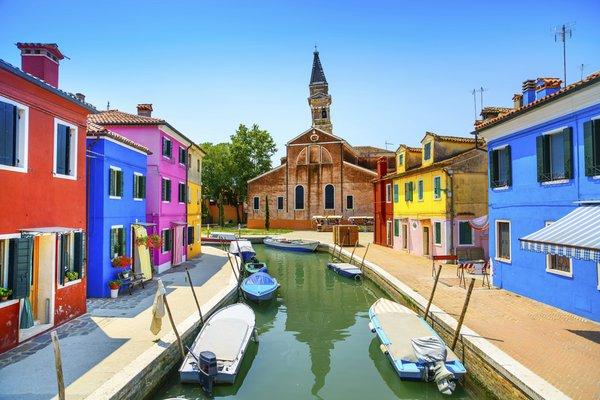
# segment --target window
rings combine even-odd
[[[173,234],[172,229],[164,229],[166,230],[162,230],[161,234],[162,242],[162,251],[163,253],[171,251],[173,246]]]
[[[572,259],[568,257],[559,255],[547,254],[546,257],[546,271],[548,272],[571,277],[572,275]],[[555,221],[546,221],[545,226],[551,225]]]
[[[121,169],[117,167],[111,166],[109,168],[109,198],[114,199],[120,199],[123,194],[123,174]]]
[[[411,182],[405,182],[405,201],[411,201],[413,200],[413,196],[414,184],[411,180]]]
[[[325,203],[324,208],[327,210],[333,210],[334,208],[334,192],[335,190],[333,185],[329,184],[325,186]]]
[[[556,132],[543,135],[536,138],[537,170],[537,178],[538,182],[547,182],[555,180],[572,179],[572,128],[569,127]]]
[[[407,224],[403,224],[402,227],[402,247],[403,249],[407,249],[408,247],[408,226]]]
[[[123,225],[117,225],[111,227],[110,232],[110,249],[109,247],[110,254],[110,258],[112,259],[118,256],[121,256],[125,254],[125,241],[124,230]]]
[[[489,159],[490,188],[508,187],[512,185],[511,154],[511,147],[507,145],[502,147],[494,149],[490,152]]]
[[[584,129],[584,143],[585,165],[585,176],[600,176],[600,116],[599,118],[583,123]]]
[[[327,111],[324,107],[322,110],[321,108],[321,117],[322,119],[326,119],[327,117]]]
[[[295,209],[298,210],[303,210],[304,208],[304,187],[298,184],[295,188]]]
[[[441,245],[442,243],[442,223],[439,221],[435,221],[434,224],[434,244],[437,245]]]
[[[8,244],[8,240],[0,240],[0,288],[8,288]]]
[[[140,200],[145,199],[146,193],[146,177],[143,175],[139,173],[134,172],[133,178],[133,198],[136,200]]]
[[[439,176],[435,176],[433,179],[433,187],[434,185],[433,196],[434,200],[438,200],[441,199],[441,191],[442,193],[441,184],[441,177]]]
[[[77,175],[76,173],[77,159],[77,126],[55,119],[54,150],[54,170],[53,172],[55,176],[71,179],[75,179]]]
[[[282,210],[284,209],[284,197],[282,196],[278,196],[277,199],[277,210],[281,211]]]
[[[459,224],[459,245],[473,245],[473,237],[472,228],[469,222],[467,221],[459,221],[458,226]]]
[[[399,237],[400,233],[399,231],[400,221],[397,219],[395,219],[394,222],[394,235],[395,237]]]
[[[404,154],[400,154],[399,156],[398,154],[398,166],[402,166],[404,163]]]
[[[510,262],[511,258],[511,242],[510,221],[500,221],[496,220],[496,259],[503,261]]]
[[[183,165],[186,165],[186,149],[181,147],[179,149],[179,163]]]
[[[347,195],[346,198],[346,209],[349,210],[353,210],[354,208],[354,197],[351,195]]]
[[[393,187],[393,198],[395,203],[397,203],[399,200],[399,188],[397,184],[394,184]]]
[[[392,185],[390,184],[386,184],[386,203],[390,203],[392,198]]]
[[[171,180],[166,178],[162,178],[161,183],[161,198],[163,202],[170,202],[171,200]]]
[[[188,226],[187,231],[187,241],[188,245],[192,245],[194,242],[194,235],[195,231],[193,226]]]
[[[68,272],[76,273],[76,278],[70,277],[70,280],[81,279],[84,272],[85,248],[85,236],[83,232],[74,232],[60,235],[59,262],[60,284],[64,285],[66,281],[67,273]]]
[[[431,157],[431,142],[429,142],[424,144],[424,149],[423,154],[424,160],[428,161]]]
[[[185,183],[180,182],[178,185],[178,199],[179,203],[185,203],[186,201],[186,187]]]
[[[423,201],[424,197],[424,184],[423,180],[419,180],[417,183],[417,191],[418,199],[419,201]]]
[[[171,140],[170,140],[165,137],[163,137],[162,140],[162,154],[164,157],[171,158],[172,156],[172,147]]]
[[[28,123],[28,114],[29,108],[0,96],[0,169],[24,172],[27,170]]]
[[[259,210],[260,201],[258,196],[255,196],[253,199],[253,209],[255,210]]]

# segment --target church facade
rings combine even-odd
[[[342,138],[333,134],[330,111],[332,99],[328,91],[328,85],[319,57],[319,53],[315,50],[309,89],[308,103],[311,111],[312,126],[308,129],[286,143],[286,156],[282,158],[280,165],[271,170],[248,181],[248,197],[246,205],[248,228],[264,228],[268,203],[270,228],[312,229],[314,225],[312,220],[313,216],[337,216],[345,220],[353,216],[365,216],[372,217],[374,212],[372,195],[373,181],[377,176],[376,172],[377,160],[383,156],[394,162],[394,153],[386,150],[370,146],[352,146]]]

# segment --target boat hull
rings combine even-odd
[[[258,302],[261,301],[267,301],[273,299],[277,290],[277,288],[275,288],[270,291],[259,294],[252,293],[244,290],[242,288],[245,297],[249,300]]]
[[[263,242],[267,246],[283,250],[299,252],[315,252],[320,242],[313,242],[299,243],[294,241],[290,241],[289,243],[284,242],[280,242],[276,240],[266,238]]]
[[[349,278],[356,278],[362,276],[362,271],[356,267],[351,264],[343,263],[327,263],[327,267],[334,272],[342,276]]]
[[[245,271],[250,274],[252,274],[258,272],[268,272],[267,264],[263,263],[246,263],[245,266]],[[262,265],[258,268],[257,265]]]

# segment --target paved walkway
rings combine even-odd
[[[574,399],[600,399],[600,324],[585,319],[504,290],[484,288],[476,283],[465,319],[466,325],[538,375]],[[380,266],[426,298],[429,298],[433,282],[431,275],[431,261],[423,257],[412,256],[386,247],[371,244],[366,259]],[[457,319],[462,309],[466,290],[459,285],[455,267],[449,266],[443,269],[434,300],[436,305]],[[319,233],[310,231],[289,233],[283,236],[309,239],[332,243],[332,233]],[[373,233],[360,233],[360,242],[363,246],[372,240]],[[358,247],[355,254],[362,258],[366,247]]]
[[[62,356],[67,399],[84,398],[120,371],[172,330],[167,317],[163,318],[163,328],[157,337],[149,331],[151,320],[151,308],[157,284],[153,281],[143,289],[137,290],[131,295],[123,294],[117,299],[88,299],[88,313],[57,328]],[[57,394],[53,351],[49,332],[45,333],[0,356],[0,399],[49,399]],[[232,279],[232,270],[224,253],[217,249],[204,245],[202,256],[187,263],[200,303],[204,304],[234,283]],[[198,312],[185,276],[184,268],[180,266],[159,275],[167,289],[167,294],[176,325]]]

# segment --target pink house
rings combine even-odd
[[[138,115],[112,110],[89,115],[90,121],[103,126],[132,140],[150,149],[152,153],[148,158],[146,185],[146,228],[149,234],[156,233],[161,235],[163,243],[161,249],[154,252],[153,263],[159,273],[184,262],[186,258],[186,244],[187,210],[186,206],[187,186],[187,158],[188,148],[193,142],[164,120],[151,117],[152,104],[138,104]]]

